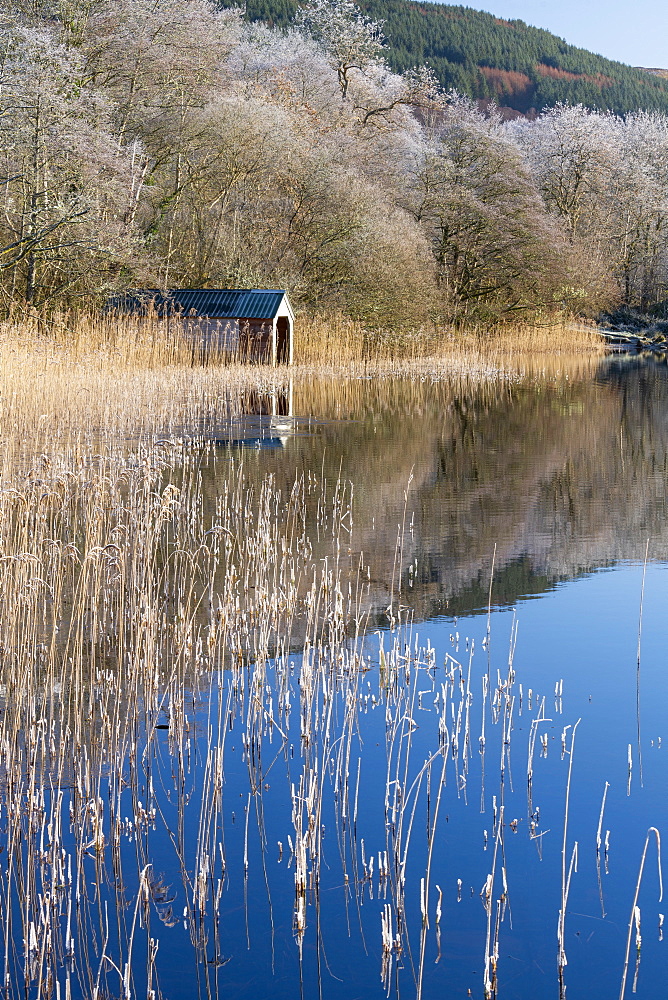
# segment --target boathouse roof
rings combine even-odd
[[[177,315],[203,316],[215,318],[274,320],[283,304],[292,316],[293,312],[285,291],[273,289],[172,289],[167,291],[156,289],[144,289],[114,297],[109,304],[110,308],[126,312],[139,312],[152,309],[162,316]]]

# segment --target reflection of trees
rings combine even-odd
[[[294,386],[294,413],[315,418],[310,434],[298,428],[278,453],[246,452],[244,462],[250,481],[270,472],[286,497],[297,474],[352,481],[354,493],[354,521],[350,554],[362,550],[371,575],[371,604],[380,611],[388,606],[399,525],[406,521],[401,557],[402,601],[424,614],[465,610],[486,605],[492,553],[496,544],[495,599],[505,601],[546,589],[556,581],[623,559],[641,559],[648,536],[653,557],[668,557],[665,486],[668,473],[668,365],[611,358],[601,362],[595,375],[496,382],[418,382],[414,380],[354,381],[337,384],[318,381]],[[204,471],[204,490],[212,503],[222,466]],[[315,538],[315,509],[309,513]]]
[[[602,363],[596,380],[611,388],[620,399],[619,430],[623,436],[627,459],[633,462],[646,458],[656,460],[655,449],[661,450],[660,442],[664,442],[668,429],[668,412],[666,408],[666,398],[668,394],[668,357],[661,355],[645,357],[638,355],[616,355]]]

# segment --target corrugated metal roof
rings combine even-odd
[[[147,289],[134,292],[124,296],[118,296],[110,301],[109,308],[125,311],[140,311],[151,307],[161,314],[166,315],[181,314],[207,316],[214,318],[245,319],[259,319],[274,320],[286,293],[282,290],[248,289],[176,289],[165,292],[155,289]]]

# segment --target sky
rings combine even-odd
[[[668,0],[449,0],[508,19],[521,19],[529,24],[546,29],[562,37],[569,43],[630,65],[651,68],[668,68]]]

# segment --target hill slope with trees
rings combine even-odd
[[[453,89],[476,100],[490,100],[521,113],[532,115],[558,103],[581,104],[591,108],[623,114],[640,109],[668,111],[668,80],[659,75],[613,61],[571,45],[548,31],[529,26],[520,20],[506,21],[487,13],[466,7],[404,0],[361,0],[359,5],[370,18],[383,21],[383,32],[387,41],[386,60],[393,71],[402,72],[418,65],[429,65],[445,90]],[[246,17],[252,21],[264,21],[273,26],[288,27],[300,6],[297,0],[246,0]],[[222,7],[234,6],[237,0],[222,0]]]

